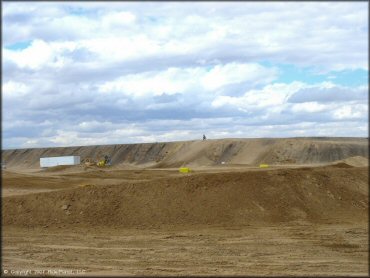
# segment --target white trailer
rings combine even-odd
[[[80,156],[62,156],[58,157],[48,157],[40,158],[40,167],[43,168],[52,167],[62,165],[76,165],[80,164]]]

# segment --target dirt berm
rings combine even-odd
[[[265,171],[260,170],[222,173],[203,173],[136,183],[129,182],[116,185],[78,187],[58,191],[3,198],[2,203],[4,225],[35,227],[50,226],[60,227],[85,226],[95,227],[99,226],[126,227],[157,227],[163,225],[192,225],[196,224],[223,225],[246,225],[259,222],[268,224],[289,221],[303,221],[333,223],[337,221],[346,222],[368,222],[368,172],[366,167],[344,167],[338,166],[325,167],[269,170]]]
[[[368,138],[326,138],[315,138],[237,139],[226,139],[199,141],[190,141],[163,143],[131,144],[50,148],[2,150],[2,159],[8,168],[38,168],[40,157],[75,155],[85,158],[100,159],[106,155],[111,157],[113,165],[126,164],[157,167],[176,167],[187,165],[192,167],[203,166],[212,166],[222,164],[233,164],[256,165],[260,163],[279,164],[313,164],[328,163],[357,156],[368,158]]]

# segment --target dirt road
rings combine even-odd
[[[314,225],[306,223],[267,226],[219,227],[168,227],[160,229],[72,229],[23,229],[6,227],[3,232],[3,269],[10,271],[41,270],[45,271],[54,270],[77,273],[80,271],[82,275],[366,275],[368,271],[368,248],[367,225],[336,224]]]

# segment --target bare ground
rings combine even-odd
[[[60,167],[43,170],[32,167],[14,167],[2,172],[2,274],[22,276],[131,275],[295,275],[316,276],[320,275],[365,276],[369,274],[368,261],[368,200],[368,158],[359,156],[343,157],[329,163],[314,159],[305,166],[291,160],[263,169],[246,165],[242,155],[246,149],[237,150],[237,145],[226,147],[234,142],[226,141],[219,151],[217,144],[207,143],[210,149],[204,150],[199,142],[200,157],[193,158],[194,153],[189,153],[188,161],[193,163],[194,171],[188,175],[177,172],[177,154],[169,152],[157,166],[164,167],[165,163],[171,168],[157,168],[151,164],[149,169],[139,165],[124,164],[102,169],[94,167]],[[186,153],[192,144],[183,143],[170,150]],[[254,156],[272,161],[275,156],[262,153]],[[346,145],[339,153],[353,154],[352,146]],[[343,141],[337,140],[323,140],[333,148]],[[225,165],[209,164],[222,159],[229,159],[230,163]],[[17,158],[21,162],[23,155],[33,159],[30,151],[26,151]],[[318,158],[308,140],[304,145]],[[276,144],[265,139],[260,145]],[[281,155],[279,159],[296,155],[287,153]],[[292,141],[284,141],[280,144],[289,145]],[[150,146],[146,146],[145,151],[151,153]],[[244,141],[244,145],[257,143]],[[224,157],[212,157],[215,153]]]
[[[86,275],[245,275],[368,275],[368,233],[366,224],[329,224],[313,225],[309,223],[288,223],[283,225],[268,226],[216,227],[203,226],[167,227],[159,229],[128,229],[98,228],[80,229],[70,228],[60,229],[34,228],[30,229],[5,227],[3,234],[3,269],[10,271],[41,270],[45,271],[54,270],[81,272]]]

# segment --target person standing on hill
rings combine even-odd
[[[203,133],[203,140],[206,140],[206,137]]]

